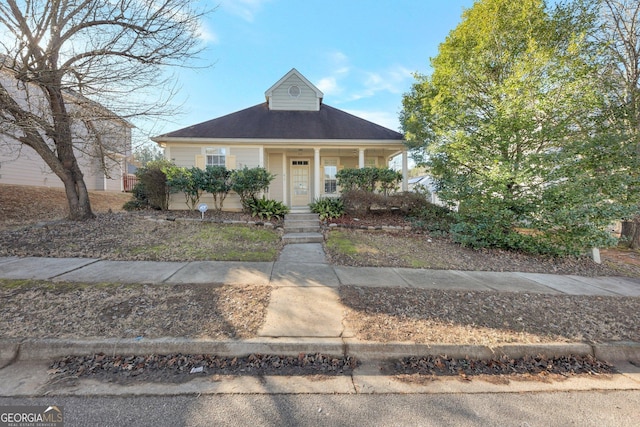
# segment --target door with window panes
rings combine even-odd
[[[299,207],[306,206],[310,203],[309,168],[309,160],[291,160],[291,207]]]

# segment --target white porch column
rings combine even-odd
[[[402,191],[406,192],[407,190],[408,192],[408,157],[407,152],[405,149],[402,153],[402,177],[403,175],[402,184]]]
[[[320,198],[320,160],[320,148],[314,148],[314,201]]]
[[[283,202],[288,206],[290,206],[288,199],[288,170],[289,172],[287,161],[286,153],[282,153],[282,160],[283,182],[282,181],[283,188]]]
[[[365,167],[365,150],[364,148],[360,148],[359,151],[359,166],[357,166],[361,169]]]
[[[264,146],[263,146],[259,148],[259,166],[263,168],[265,167],[265,150]]]

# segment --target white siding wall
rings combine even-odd
[[[293,110],[316,111],[319,109],[319,100],[317,97],[315,92],[309,87],[296,75],[292,75],[273,90],[273,94],[270,100],[270,108],[273,110]],[[300,88],[300,94],[297,98],[289,95],[288,91],[293,84]]]

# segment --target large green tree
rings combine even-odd
[[[448,35],[432,62],[432,75],[418,75],[411,91],[404,96],[401,122],[409,145],[428,166],[443,200],[459,206],[459,220],[453,229],[455,239],[468,245],[504,247],[551,253],[578,253],[586,248],[610,243],[609,236],[602,228],[613,219],[622,217],[621,206],[611,202],[626,185],[621,174],[607,175],[620,146],[603,113],[607,109],[606,90],[595,77],[599,71],[597,46],[591,43],[596,15],[586,4],[576,3],[549,10],[543,0],[480,0],[464,12],[462,22]]]

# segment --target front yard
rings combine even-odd
[[[150,220],[141,214],[122,213],[99,214],[96,219],[82,222],[61,221],[0,231],[0,256],[83,257],[119,260],[182,261],[275,261],[282,246],[280,233],[276,230],[254,225],[238,224],[224,224],[198,221],[166,221],[166,214]]]
[[[418,234],[410,231],[388,232],[353,229],[335,229],[327,233],[326,250],[332,263],[351,266],[397,267],[483,271],[506,271],[540,273],[571,274],[590,276],[599,276],[604,275],[617,276],[640,277],[640,266],[618,256],[613,256],[616,251],[603,252],[603,263],[599,265],[587,257],[577,258],[572,257],[562,258],[547,257],[497,249],[484,249],[480,250],[465,248],[443,237],[432,237],[427,234]]]

